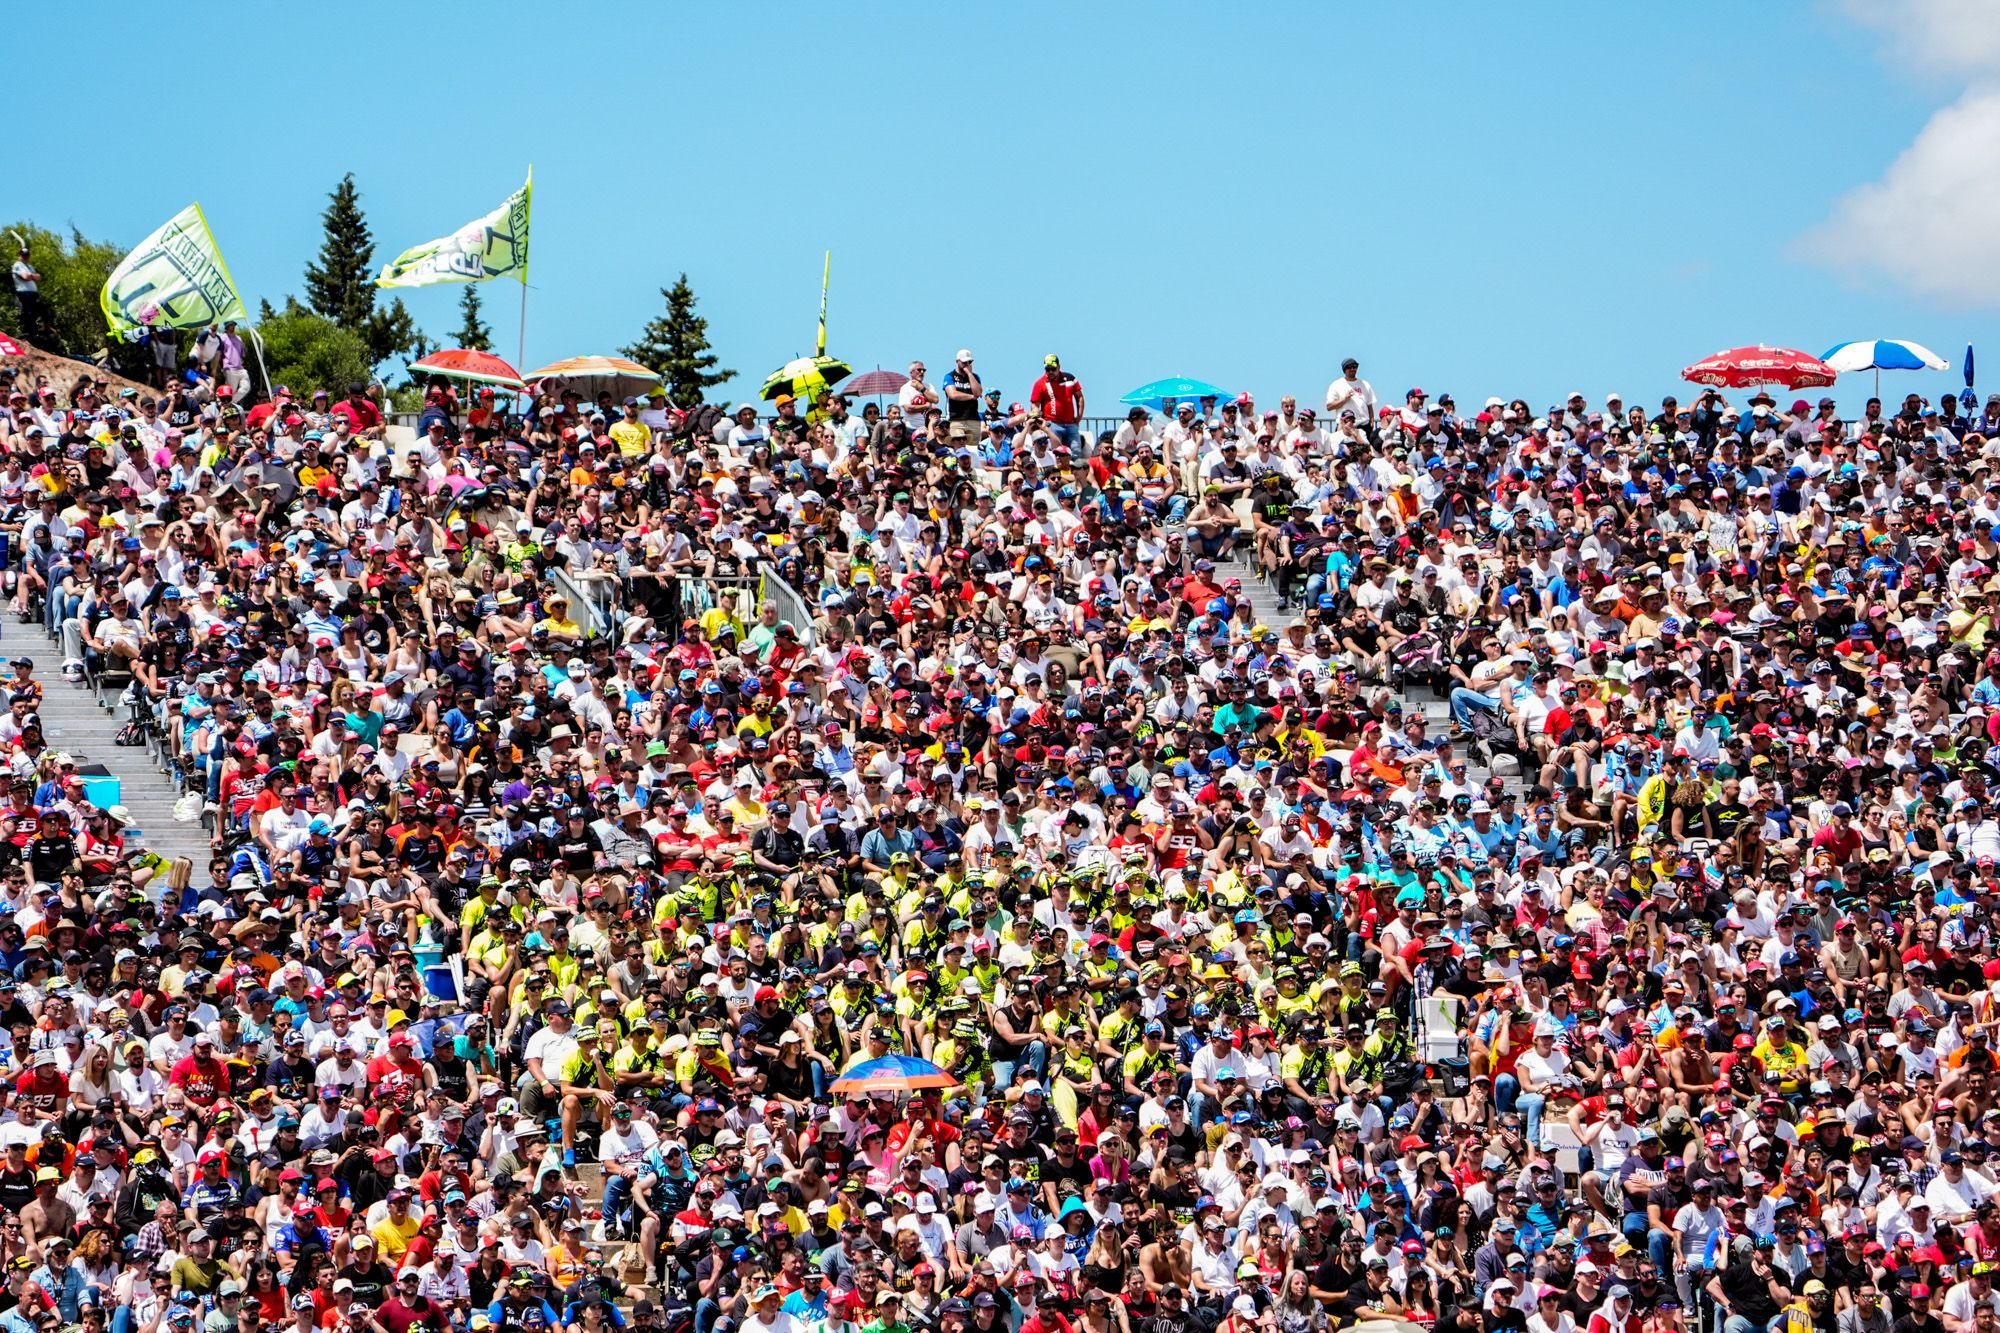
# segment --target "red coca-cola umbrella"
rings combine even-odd
[[[1757,345],[1734,348],[1716,353],[1684,369],[1683,378],[1689,381],[1722,388],[1738,388],[1762,385],[1779,385],[1791,390],[1832,385],[1838,373],[1823,361],[1801,351]]]

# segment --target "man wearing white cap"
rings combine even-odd
[[[973,352],[962,347],[955,355],[953,369],[946,374],[942,383],[945,412],[953,438],[962,438],[968,446],[976,441],[980,433],[979,418],[981,398],[984,392],[983,384],[973,367]]]

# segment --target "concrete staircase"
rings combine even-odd
[[[102,697],[85,684],[65,682],[59,674],[60,649],[37,628],[9,625],[18,639],[4,649],[9,658],[29,647],[23,640],[32,635],[38,642],[37,649],[22,653],[38,663],[37,677],[45,683],[41,714],[46,738],[53,749],[68,753],[80,765],[99,764],[121,780],[121,801],[134,820],[126,831],[129,846],[193,862],[196,884],[204,883],[210,852],[209,837],[200,822],[176,823],[172,807],[181,793],[175,780],[160,769],[148,747],[117,747],[112,741],[127,719],[127,711],[117,704],[119,691],[107,686]]]
[[[1221,583],[1233,577],[1241,581],[1245,594],[1253,608],[1255,621],[1280,630],[1298,613],[1281,607],[1275,586],[1258,575],[1249,560],[1233,557],[1217,563],[1216,578]]]

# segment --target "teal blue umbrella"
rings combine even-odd
[[[1168,377],[1143,385],[1124,396],[1121,401],[1126,404],[1160,411],[1165,400],[1196,400],[1204,397],[1227,398],[1232,396],[1227,391],[1207,382],[1184,377]]]

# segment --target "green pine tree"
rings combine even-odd
[[[305,275],[307,303],[312,311],[360,336],[375,364],[408,350],[420,340],[413,320],[399,297],[385,310],[377,310],[374,280],[372,234],[359,204],[359,195],[351,172],[332,190],[323,218],[324,237],[317,261],[308,266]]]
[[[330,201],[322,216],[324,236],[317,260],[305,272],[307,304],[316,313],[351,331],[364,332],[375,312],[372,257],[374,250],[372,235],[359,204],[358,191],[350,171],[330,194]]]
[[[672,288],[661,290],[666,302],[666,312],[646,325],[638,342],[622,349],[623,354],[662,375],[670,400],[686,409],[701,403],[707,390],[727,382],[736,372],[718,368],[719,361],[708,340],[706,319],[695,313],[696,299],[685,274],[681,274]]]
[[[374,363],[378,363],[423,345],[426,341],[400,298],[394,298],[387,309],[375,311],[361,331]]]
[[[460,303],[462,325],[456,336],[456,344],[459,348],[488,352],[492,351],[492,330],[482,319],[480,298],[476,284],[465,284]]]

